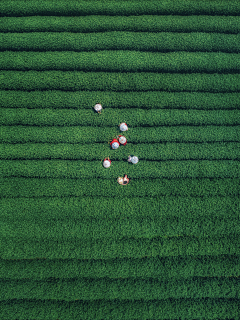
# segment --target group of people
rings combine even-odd
[[[113,149],[117,149],[120,145],[124,145],[124,147],[127,143],[127,140],[125,136],[121,135],[118,135],[116,139],[115,137],[110,143],[111,148]],[[124,177],[119,177],[117,180],[119,184],[124,185],[125,185],[129,183],[129,179],[126,174]],[[139,160],[137,156],[129,155],[128,160],[128,162],[130,162],[133,164],[137,164]],[[105,168],[109,168],[111,165],[111,161],[109,157],[108,157],[103,160],[103,165]],[[128,130],[128,127],[126,123],[121,123],[119,126],[121,131],[123,132]],[[99,113],[101,113],[102,109],[102,105],[101,104],[97,104],[94,106],[94,110]]]

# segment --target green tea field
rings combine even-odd
[[[1,0],[0,5],[0,320],[108,320],[239,319],[240,301],[240,17],[240,1],[230,0],[83,0]],[[120,134],[127,138],[127,144],[113,150],[109,143]],[[130,179],[128,185],[120,185],[116,179],[125,175]],[[136,164],[128,162],[128,155],[136,155],[140,161]],[[108,157],[112,160],[109,168],[103,167],[103,160]],[[128,130],[121,133],[119,123],[127,123]],[[103,106],[101,114],[94,110],[95,103]]]

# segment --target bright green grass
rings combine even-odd
[[[80,33],[60,32],[62,33],[52,32],[12,33],[0,33],[0,51],[10,50],[21,51],[82,51],[119,50],[144,51],[163,52],[182,51],[199,52],[216,52],[239,53],[240,49],[240,34],[206,33],[197,32],[185,33],[162,32],[158,33],[146,32],[127,32],[112,31],[114,32]]]

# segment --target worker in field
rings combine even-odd
[[[120,185],[126,185],[129,183],[129,179],[126,174],[124,177],[119,177],[117,180]]]
[[[105,158],[103,162],[103,166],[106,168],[109,168],[111,164],[111,161],[109,157],[108,157],[106,158]]]
[[[100,114],[101,114],[102,109],[102,105],[98,103],[94,106],[94,110]]]
[[[128,158],[128,162],[130,162],[134,164],[137,164],[139,160],[137,156],[129,156]]]

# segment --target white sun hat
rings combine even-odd
[[[100,113],[102,109],[102,105],[101,104],[97,104],[94,106],[94,110],[99,113]]]
[[[103,162],[103,166],[106,168],[109,168],[111,164],[111,160],[109,158],[105,158]]]
[[[126,123],[121,123],[120,126],[120,130],[123,131],[127,131],[128,129],[128,127]]]
[[[129,156],[128,158],[128,162],[130,162],[134,164],[138,163],[139,160],[138,157],[134,156]]]
[[[126,137],[121,135],[120,135],[118,140],[120,144],[125,145],[126,145],[127,141]]]

